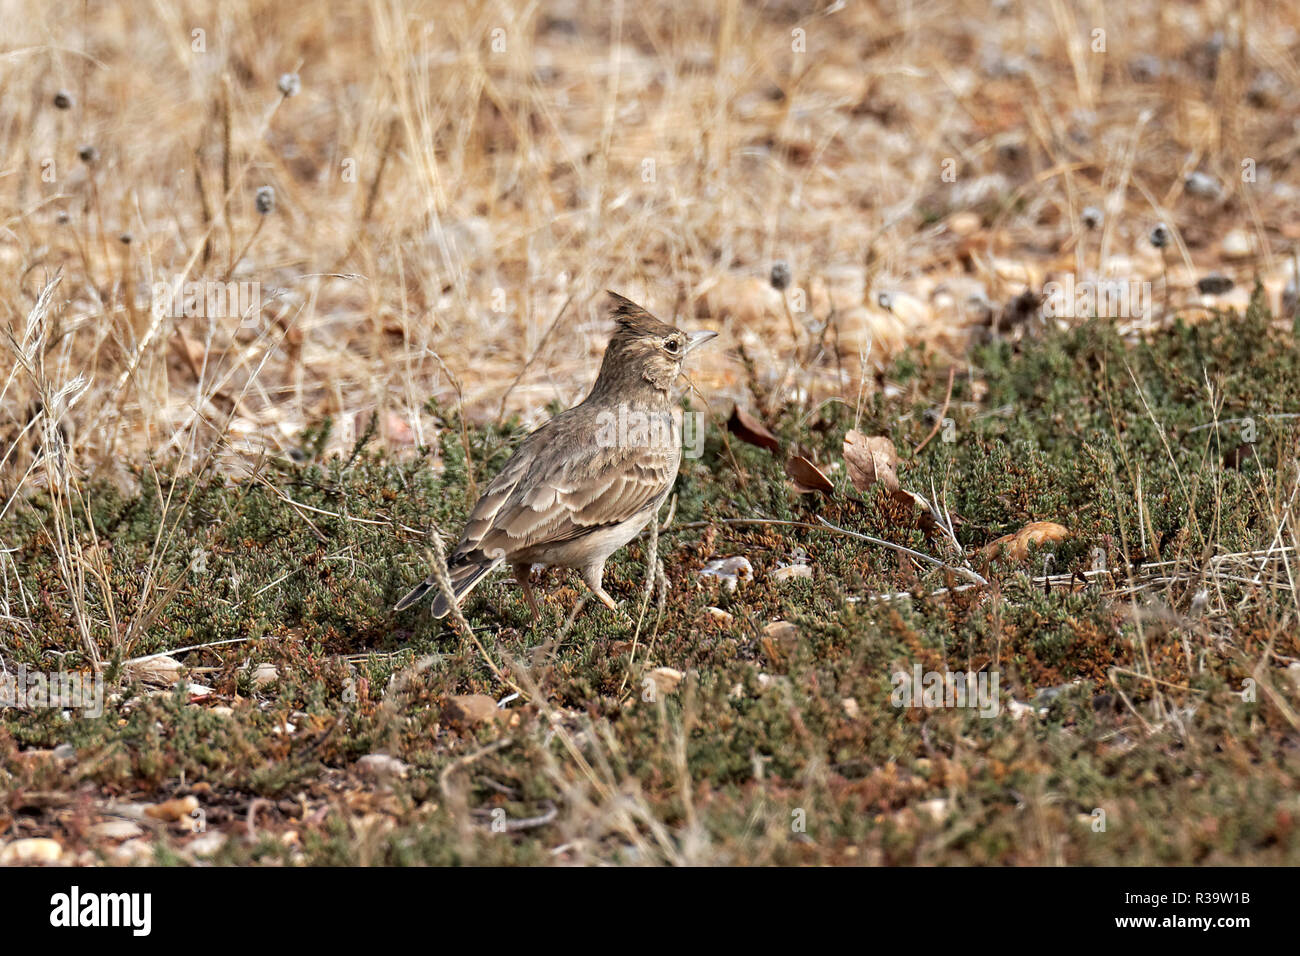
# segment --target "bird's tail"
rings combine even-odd
[[[473,551],[449,566],[450,583],[458,605],[480,581],[498,567],[504,560],[503,556],[494,559],[480,551]],[[394,607],[394,611],[401,611],[417,603],[431,591],[435,594],[432,609],[434,618],[443,618],[451,609],[438,585],[436,572],[399,600]]]

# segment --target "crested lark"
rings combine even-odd
[[[671,391],[688,353],[717,334],[709,331],[689,333],[660,321],[623,296],[611,293],[617,327],[607,347],[595,385],[582,403],[560,414],[526,437],[474,506],[461,539],[448,562],[452,587],[458,603],[498,565],[509,563],[535,617],[540,613],[527,577],[532,564],[577,568],[591,591],[611,610],[618,607],[602,586],[604,564],[610,555],[634,538],[656,514],[674,484],[681,458],[681,439]],[[433,614],[442,618],[450,609],[433,574],[394,606],[402,611],[434,590]]]

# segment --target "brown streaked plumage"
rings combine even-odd
[[[609,556],[637,535],[657,512],[674,484],[681,457],[680,433],[675,419],[672,389],[687,354],[717,333],[687,333],[655,318],[630,300],[611,292],[616,329],[607,347],[596,382],[584,402],[560,414],[528,436],[483,493],[470,514],[461,539],[448,562],[452,587],[458,603],[488,574],[504,563],[509,563],[535,616],[540,612],[527,580],[532,564],[577,568],[594,594],[611,609],[617,605],[602,587],[604,565]],[[398,602],[394,609],[403,610],[434,590],[433,613],[440,618],[450,610],[432,575]],[[630,420],[660,424],[645,430],[614,428],[617,440],[610,441],[611,424]]]

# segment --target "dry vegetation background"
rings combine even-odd
[[[1256,277],[1279,304],[1299,223],[1297,9],[1285,3],[717,4],[529,4],[5,3],[0,82],[0,320],[20,342],[39,334],[44,387],[15,371],[11,349],[0,353],[0,434],[12,442],[41,398],[83,380],[56,411],[75,469],[111,469],[147,454],[202,459],[216,442],[245,454],[291,451],[304,428],[331,416],[340,449],[376,414],[381,439],[396,446],[431,442],[430,395],[481,420],[517,410],[536,420],[549,401],[574,402],[589,383],[607,331],[599,291],[614,286],[666,315],[695,316],[724,333],[696,380],[719,409],[743,391],[739,345],[771,385],[819,396],[857,393],[863,356],[876,366],[912,342],[961,358],[972,331],[999,319],[1016,295],[1064,272],[1153,281],[1155,314],[1131,317],[1136,328],[1206,303],[1242,305]],[[151,310],[158,282],[258,282],[261,312],[159,317]],[[48,327],[23,330],[40,288],[61,274]],[[1208,301],[1192,285],[1213,268],[1238,279],[1236,290]],[[13,443],[0,470],[6,499],[31,462]],[[787,303],[764,281],[776,259],[790,264]],[[1160,220],[1175,231],[1164,261],[1146,238]],[[287,71],[301,75],[299,95],[282,97],[276,80]],[[808,362],[794,368],[789,306]],[[259,216],[254,195],[272,186],[275,210]],[[1097,230],[1080,221],[1088,206],[1106,212]]]
[[[1294,862],[1297,850],[1294,566],[1296,245],[1300,235],[1300,6],[1278,2],[716,3],[76,2],[0,2],[0,662],[105,671],[115,698],[106,724],[0,712],[0,860],[299,862]],[[563,621],[578,592],[555,587],[544,628],[524,619],[499,580],[466,613],[509,679],[422,614],[391,615],[392,600],[423,573],[422,532],[459,527],[475,486],[524,429],[585,395],[606,342],[608,287],[683,325],[721,333],[691,372],[712,421],[708,455],[685,465],[653,637],[597,614]],[[1004,671],[1012,712],[990,722],[952,711],[901,714],[879,690],[899,661]],[[844,465],[843,430],[896,439],[907,484],[951,510],[945,540]],[[1056,337],[1038,301],[1047,282],[1150,282],[1148,307]],[[799,495],[777,459],[722,429],[736,402],[825,470],[826,495]],[[997,537],[1049,518],[1070,525],[1056,568],[997,555]],[[965,579],[853,539],[854,528],[958,554]],[[610,566],[615,594],[641,601],[646,545],[637,542]],[[706,561],[752,557],[749,588],[703,590]],[[1222,453],[1219,413],[1260,417],[1260,444]],[[162,309],[158,288],[198,283],[203,310]],[[638,705],[644,674],[666,677],[672,704]],[[946,382],[962,441],[934,439]],[[793,805],[815,807],[821,833],[790,835]],[[205,306],[245,282],[251,307]],[[507,838],[487,834],[489,813],[510,807]],[[1090,813],[1112,811],[1110,838],[1093,840]],[[1238,690],[1254,674],[1265,702],[1244,707]],[[186,816],[201,805],[211,830],[196,837]],[[823,514],[850,530],[829,538]]]

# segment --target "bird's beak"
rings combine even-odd
[[[684,354],[688,354],[701,345],[716,337],[719,333],[709,330],[702,330],[689,333]]]

